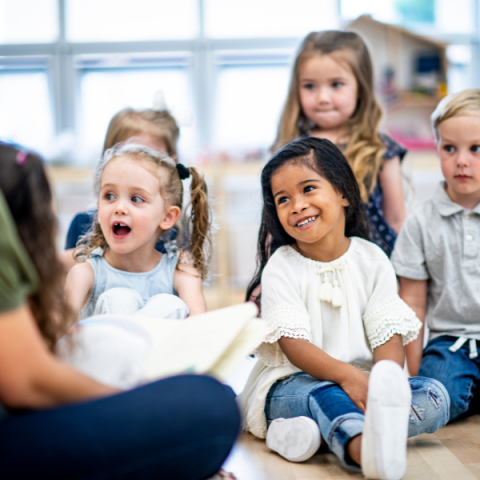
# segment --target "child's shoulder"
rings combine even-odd
[[[379,132],[378,135],[379,138],[386,148],[386,150],[383,156],[384,160],[389,160],[399,156],[400,161],[402,161],[406,154],[408,152],[406,148],[401,145],[388,135],[384,133]]]
[[[372,242],[359,237],[351,237],[351,246],[352,256],[355,262],[359,262],[367,268],[370,269],[390,263],[389,259],[383,250],[379,246]]]

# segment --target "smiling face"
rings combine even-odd
[[[443,174],[447,183],[447,193],[453,201],[468,209],[474,208],[480,201],[480,116],[455,116],[444,121],[438,126],[439,141],[437,146]]]
[[[298,77],[299,93],[301,106],[306,117],[315,123],[320,131],[337,133],[337,135],[345,134],[348,120],[354,113],[357,105],[358,91],[357,81],[352,71],[346,64],[335,59],[330,55],[315,55],[300,65]]]
[[[272,193],[274,198],[279,221],[287,233],[294,238],[301,253],[310,258],[323,261],[330,261],[328,257],[336,258],[344,252],[345,241],[349,242],[345,235],[345,207],[349,205],[348,201],[323,177],[300,161],[292,161],[285,164],[276,171],[271,179]],[[343,250],[340,254],[338,250]]]
[[[167,207],[161,193],[160,179],[153,173],[155,166],[144,160],[137,160],[127,156],[119,156],[108,163],[103,171],[101,179],[100,194],[98,202],[98,219],[107,243],[113,252],[123,254],[129,254],[144,248],[148,251],[154,251],[154,246],[161,232],[172,227],[179,216],[179,207]]]

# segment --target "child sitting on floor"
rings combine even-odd
[[[266,437],[268,446],[290,461],[304,461],[316,453],[322,436],[329,448],[348,466],[360,468],[368,478],[399,479],[405,473],[407,436],[436,431],[448,421],[448,395],[440,382],[420,377],[407,379],[403,370],[404,360],[403,345],[415,339],[421,326],[413,311],[398,297],[395,274],[387,257],[378,246],[368,241],[369,229],[357,181],[347,161],[338,148],[326,139],[303,137],[284,147],[264,167],[261,178],[264,203],[258,246],[259,267],[250,288],[255,288],[261,282],[262,317],[267,325],[267,338],[255,352],[258,359],[241,396],[246,428],[259,437]],[[411,411],[411,399],[425,413],[420,420]]]
[[[202,286],[207,271],[210,240],[210,218],[206,184],[198,169],[177,164],[171,158],[145,146],[127,143],[118,145],[106,152],[97,167],[95,174],[95,191],[98,197],[98,213],[93,226],[76,252],[77,259],[84,262],[71,269],[66,280],[66,293],[73,310],[83,318],[96,314],[107,313],[125,315],[142,314],[148,316],[166,318],[180,318],[205,312],[206,307]],[[164,255],[154,248],[158,238],[175,225],[181,213],[183,198],[182,180],[192,176],[190,229],[187,245],[179,256],[173,247]]]
[[[392,262],[400,281],[400,296],[415,312],[422,323],[426,319],[430,332],[428,345],[423,349],[423,327],[420,336],[406,348],[407,362],[410,373],[435,378],[444,384],[451,398],[450,420],[465,417],[477,412],[480,399],[480,363],[476,343],[480,338],[480,254],[479,250],[480,232],[480,89],[471,89],[448,97],[442,100],[432,115],[432,120],[442,172],[445,180],[438,185],[433,198],[418,206],[412,215],[408,217],[401,230],[392,257]]]
[[[167,109],[162,93],[157,91],[156,98],[157,102],[154,108],[137,110],[130,108],[125,108],[114,115],[109,124],[104,143],[102,155],[110,148],[121,142],[125,142],[135,136],[135,143],[143,144],[168,156],[177,162],[177,147],[180,131],[175,119]],[[76,264],[73,256],[73,252],[80,238],[85,235],[92,225],[97,210],[90,211],[78,213],[71,222],[66,239],[65,251],[61,253],[61,259],[66,272]],[[172,228],[165,236],[157,241],[156,249],[162,253],[166,253],[164,244],[176,238],[178,232],[176,228]]]

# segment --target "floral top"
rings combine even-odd
[[[314,344],[335,359],[352,364],[367,372],[373,364],[373,350],[387,341],[395,334],[403,335],[404,345],[417,337],[421,324],[414,312],[398,297],[395,272],[389,260],[379,247],[363,239],[352,237],[350,246],[346,253],[332,262],[322,263],[305,257],[289,246],[283,246],[272,255],[262,274],[262,319],[266,325],[267,334],[265,340],[254,352],[258,360],[240,397],[240,401],[244,414],[246,428],[260,438],[265,437],[267,427],[264,410],[266,396],[273,383],[300,370],[290,363],[278,344],[278,340],[283,337],[304,339]]]

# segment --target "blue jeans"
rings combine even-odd
[[[419,375],[431,377],[442,383],[449,393],[451,402],[450,409],[450,420],[461,419],[479,412],[480,402],[479,390],[480,386],[480,357],[469,359],[470,348],[468,342],[457,351],[453,353],[448,350],[451,345],[456,342],[457,337],[449,336],[441,336],[429,341],[424,351],[422,362],[419,371]]]
[[[356,436],[362,433],[364,422],[364,414],[356,406],[340,386],[332,382],[319,380],[305,373],[300,372],[278,381],[272,386],[267,396],[265,411],[268,424],[276,418],[289,418],[301,416],[311,417],[319,426],[322,436],[330,449],[334,453],[341,459],[345,466],[357,466],[347,454],[347,444]],[[424,433],[433,433],[447,423],[449,418],[449,400],[448,393],[440,382],[428,378],[414,377],[409,379],[412,390],[412,402],[409,427],[409,436],[415,436]]]
[[[240,416],[232,390],[209,377],[190,375],[169,378],[117,395],[93,401],[40,411],[14,412],[0,422],[0,476],[1,480],[18,479],[84,479],[93,480],[116,479],[133,479],[138,480],[155,479],[198,480],[210,478],[218,471],[231,450],[240,429]]]

